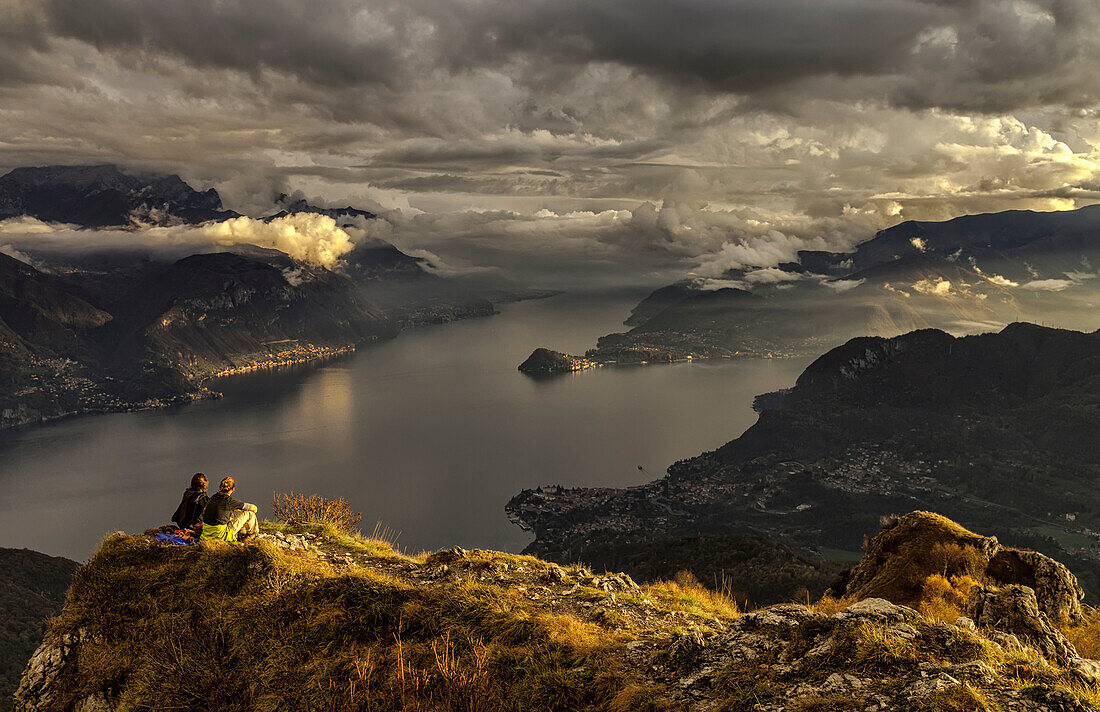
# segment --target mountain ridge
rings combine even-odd
[[[0,253],[0,428],[28,425],[76,414],[108,412],[180,403],[218,395],[207,387],[211,379],[254,369],[320,360],[346,354],[367,343],[391,338],[404,328],[496,314],[495,303],[548,296],[551,292],[522,288],[506,280],[447,278],[431,272],[426,261],[383,241],[363,239],[331,269],[293,259],[281,251],[244,244],[190,255],[140,246],[76,250],[20,244],[19,259]],[[20,167],[0,178],[0,218],[29,217],[95,229],[104,227],[137,229],[155,225],[195,224],[241,217],[223,209],[216,190],[196,191],[175,175],[123,171],[112,165]],[[375,214],[351,207],[327,208],[281,195],[282,210],[265,221],[300,213],[324,214],[344,226],[360,227]]]
[[[28,216],[47,222],[60,222],[86,228],[125,227],[141,224],[164,225],[183,223],[191,224],[240,217],[239,213],[223,208],[220,196],[213,188],[200,192],[193,189],[177,175],[150,173],[125,173],[112,164],[86,166],[70,166],[60,165],[17,168],[0,177],[0,219]]]
[[[631,330],[602,336],[584,357],[600,364],[653,363],[713,358],[776,357],[815,354],[861,335],[895,336],[918,328],[936,328],[956,334],[980,333],[1018,321],[1045,321],[1090,330],[1099,327],[1095,307],[1100,291],[1100,229],[1100,204],[1069,211],[1054,212],[1010,211],[964,216],[942,222],[905,222],[881,231],[849,252],[800,251],[797,262],[782,263],[772,268],[733,268],[712,279],[687,278],[653,291],[635,307],[625,323]],[[715,309],[700,309],[709,294],[729,289],[751,293],[757,300],[751,309],[746,302],[714,299]]]

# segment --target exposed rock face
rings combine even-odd
[[[914,603],[920,599],[922,583],[931,574],[951,575],[967,574],[994,586],[1024,586],[1031,590],[1038,609],[1054,623],[1063,624],[1078,620],[1082,617],[1081,604],[1084,594],[1075,577],[1064,565],[1041,553],[1002,546],[996,538],[978,535],[939,515],[917,511],[889,521],[882,531],[868,542],[865,555],[840,586],[842,595],[858,599],[877,596],[901,603]]]
[[[48,634],[30,659],[14,697],[14,712],[37,712],[51,708],[58,691],[54,685],[56,679],[66,666],[75,663],[80,647],[86,636],[84,630],[73,634]],[[76,712],[125,712],[123,708],[116,705],[102,693],[97,693],[77,701],[72,708]]]
[[[42,640],[47,630],[47,621],[61,612],[67,590],[78,567],[77,562],[24,549],[0,548],[0,653],[0,711],[7,712],[6,703],[10,703],[28,661]]]
[[[16,712],[31,711],[48,706],[54,695],[52,684],[62,669],[76,642],[74,636],[66,635],[58,638],[48,634],[30,660],[14,697]]]
[[[987,566],[986,575],[993,580],[1009,583],[1016,583],[1033,588],[1039,607],[1053,622],[1064,623],[1079,620],[1082,615],[1081,604],[1084,593],[1075,576],[1061,563],[1039,552],[1006,548],[1002,547],[990,560]]]
[[[708,637],[689,632],[676,637],[654,661],[659,678],[669,679],[669,687],[683,694],[690,711],[712,710],[717,690],[737,688],[743,705],[732,708],[769,712],[836,709],[896,710],[921,709],[987,709],[977,698],[968,698],[969,690],[980,689],[985,701],[1005,711],[1071,710],[1084,712],[1086,708],[1071,694],[1063,695],[1056,686],[1034,691],[1032,698],[1022,696],[990,663],[980,657],[965,660],[950,651],[966,647],[972,649],[980,634],[954,626],[931,622],[912,609],[876,598],[861,601],[830,617],[801,605],[780,605],[741,616],[727,631]],[[859,650],[874,651],[875,661],[852,664],[840,661],[860,656]],[[1071,670],[1076,661],[1067,659]]]
[[[1063,663],[1078,657],[1077,652],[1071,644],[1040,609],[1033,588],[1021,585],[1008,585],[999,589],[981,588],[971,593],[970,616],[978,627],[1011,633],[1023,638],[1047,658]]]
[[[542,374],[580,371],[598,365],[584,358],[577,357],[544,348],[538,348],[517,368],[524,373]]]

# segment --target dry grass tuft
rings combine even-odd
[[[675,705],[660,696],[657,690],[652,685],[630,685],[623,689],[612,699],[608,708],[608,712],[670,712],[681,709],[680,705]]]
[[[664,608],[687,613],[703,617],[730,620],[735,619],[741,615],[741,611],[737,603],[729,595],[709,589],[701,584],[691,573],[682,571],[678,573],[673,581],[659,582],[643,586],[642,591]]]
[[[819,601],[810,605],[809,608],[814,612],[830,616],[845,610],[850,606],[858,601],[855,598],[849,597],[836,598],[826,593]]]
[[[1084,618],[1080,624],[1064,627],[1062,631],[1074,646],[1080,656],[1089,659],[1100,660],[1100,612],[1093,608],[1086,608]]]
[[[866,704],[861,700],[842,694],[827,694],[825,695],[814,695],[803,697],[795,701],[789,709],[793,712],[861,712],[866,708]]]

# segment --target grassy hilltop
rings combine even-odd
[[[992,553],[988,541],[934,515],[915,513],[876,536],[845,590],[812,606],[785,604],[747,613],[683,575],[679,581],[639,586],[626,577],[497,552],[454,549],[411,557],[397,552],[384,542],[307,527],[265,525],[262,540],[239,544],[205,543],[186,548],[156,544],[147,536],[112,535],[76,576],[65,607],[25,674],[16,710],[530,710],[1090,710],[1100,701],[1100,666],[1075,656],[1094,654],[1097,627],[1088,615],[1062,624],[1060,654],[1040,654],[1044,640],[1018,628],[1014,634],[954,622],[977,591],[997,591],[996,573],[975,552]],[[856,588],[895,579],[901,569],[920,583],[903,602],[860,597]],[[924,538],[899,545],[907,530]],[[1053,621],[1036,612],[1032,623]]]

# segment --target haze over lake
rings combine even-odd
[[[139,531],[167,522],[192,472],[205,471],[213,482],[230,473],[238,480],[237,497],[259,504],[261,516],[270,516],[271,492],[291,489],[347,499],[364,514],[364,530],[379,521],[400,532],[399,545],[412,551],[453,546],[520,550],[531,538],[508,521],[502,507],[519,489],[538,485],[629,486],[658,478],[672,462],[724,444],[754,422],[753,395],[791,385],[808,360],[752,360],[602,369],[537,380],[515,370],[536,345],[581,354],[598,336],[617,330],[644,291],[596,294],[565,294],[551,299],[503,305],[497,316],[417,329],[345,359],[320,366],[249,375],[222,383],[225,398],[179,408],[79,418],[0,436],[0,547],[25,547],[82,560],[92,553],[105,533],[116,530]]]

